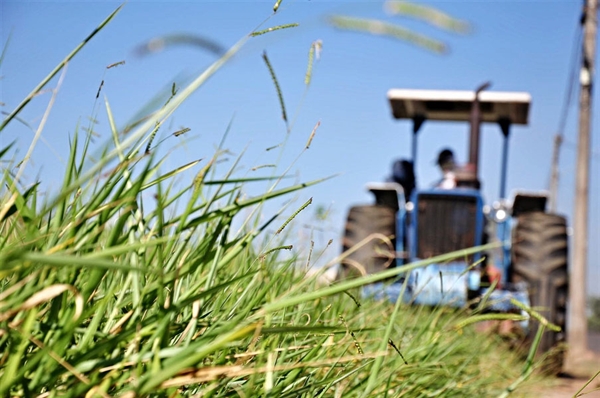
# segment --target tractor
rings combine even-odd
[[[538,312],[551,322],[560,327],[561,331],[545,331],[537,352],[548,352],[565,340],[566,314],[568,293],[567,226],[565,217],[546,211],[547,194],[519,191],[509,201],[506,197],[509,138],[511,125],[527,125],[531,100],[529,93],[484,91],[489,87],[487,83],[472,91],[456,91],[393,89],[388,91],[388,98],[394,119],[412,119],[412,159],[396,160],[389,182],[367,184],[367,189],[374,194],[375,204],[352,206],[348,212],[343,241],[343,252],[339,277],[344,278],[371,274],[449,253],[489,244],[487,251],[477,252],[440,263],[432,263],[403,273],[393,280],[368,285],[363,288],[363,294],[414,304],[464,307],[485,296],[491,304],[489,310],[500,312],[523,312],[509,300],[514,299]],[[442,121],[466,121],[470,123],[468,163],[455,172],[455,187],[448,189],[433,188],[418,189],[414,166],[417,159],[417,146],[419,131],[425,121]],[[480,125],[491,122],[499,124],[503,137],[499,198],[491,205],[486,205],[480,188],[479,169]],[[526,321],[523,328],[530,342],[537,330],[539,323]]]

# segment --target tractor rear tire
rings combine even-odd
[[[348,252],[341,262],[341,279],[373,274],[395,266],[396,230],[396,211],[390,207],[378,205],[351,207],[348,214],[343,241],[343,253]]]
[[[517,225],[514,232],[512,282],[526,281],[528,285],[531,307],[552,323],[560,327],[562,331],[556,332],[548,329],[544,332],[538,349],[541,354],[549,354],[547,365],[552,369],[547,371],[554,373],[561,369],[564,353],[561,346],[565,341],[566,331],[566,313],[568,293],[568,243],[566,219],[562,216],[540,212],[533,212],[520,215],[517,219]],[[538,321],[534,320],[530,324],[529,343],[533,340],[539,325]]]

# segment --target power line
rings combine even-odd
[[[568,76],[564,101],[562,110],[560,116],[557,133],[562,139],[564,136],[564,132],[575,89],[575,84],[578,80],[578,72],[580,68],[582,37],[583,35],[581,25],[583,24],[584,18],[583,13],[576,27],[571,51],[570,72]]]
[[[570,70],[567,81],[567,88],[565,94],[563,105],[558,124],[558,129],[554,139],[549,181],[549,208],[551,212],[556,212],[557,208],[559,179],[559,167],[560,149],[564,139],[564,132],[575,89],[575,81],[577,81],[577,74],[581,60],[581,53],[580,49],[582,44],[583,30],[583,25],[585,21],[586,9],[584,5],[579,21],[575,31],[571,52]]]

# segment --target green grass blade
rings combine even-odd
[[[14,117],[18,115],[23,108],[30,102],[32,98],[36,96],[45,86],[75,55],[98,33],[113,19],[123,6],[123,4],[116,9],[92,32],[69,54],[44,78],[6,118],[0,124],[0,134],[4,128]]]
[[[282,91],[277,78],[274,70],[267,55],[266,50],[262,56],[265,63],[267,67],[274,85],[276,89],[278,98],[280,105],[282,114],[282,118],[286,124],[287,127],[288,121],[286,109],[283,96]]]
[[[275,31],[283,29],[287,29],[297,27],[300,25],[297,23],[292,23],[290,24],[279,25],[277,26],[268,28],[263,30],[257,31],[251,33],[250,36],[254,37]]]
[[[30,252],[28,253],[23,253],[20,257],[21,260],[42,264],[49,266],[71,267],[80,268],[96,268],[116,270],[128,272],[152,273],[156,271],[150,269],[130,266],[124,263],[119,263],[114,261],[97,258],[91,258],[53,254],[49,255],[47,254]],[[0,270],[8,268],[6,267],[7,263],[0,261],[3,264]]]
[[[169,172],[161,175],[160,177],[150,182],[143,185],[140,190],[143,191],[149,188],[169,179],[193,167],[198,164],[202,160],[195,160]]]
[[[202,342],[191,345],[181,352],[180,355],[167,359],[164,363],[164,367],[159,371],[155,373],[150,373],[143,376],[140,381],[140,386],[139,393],[142,395],[148,394],[156,388],[163,382],[176,374],[183,369],[196,364],[210,353],[222,348],[230,342],[245,337],[254,331],[259,326],[255,324],[251,324],[234,330],[219,337],[209,344]]]
[[[286,307],[296,305],[308,301],[340,293],[350,289],[357,288],[369,284],[385,280],[415,269],[421,268],[431,264],[443,262],[481,252],[499,247],[501,243],[493,243],[469,249],[466,249],[442,255],[436,256],[426,260],[418,261],[414,263],[380,272],[379,273],[339,283],[335,285],[312,292],[305,293],[294,297],[285,298],[281,298],[264,306],[259,314],[265,314],[280,310]]]
[[[189,221],[185,228],[188,229],[199,225],[223,214],[234,214],[243,208],[257,204],[273,198],[288,194],[325,181],[331,177],[327,177],[327,178],[315,180],[279,190],[275,191],[242,201],[226,206],[225,206],[217,211],[207,213],[199,217],[193,219]]]
[[[12,29],[9,33],[0,55],[0,67],[2,66],[3,62],[4,59],[9,46],[10,40],[12,36]]]
[[[145,140],[143,138],[146,134],[155,124],[157,120],[161,120],[167,118],[194,92],[202,85],[218,70],[234,56],[243,45],[247,39],[245,38],[232,47],[225,55],[216,61],[203,72],[184,89],[180,91],[176,97],[167,105],[129,134],[127,138],[121,142],[121,146],[127,148],[137,143],[139,148],[143,145]],[[63,189],[60,194],[48,202],[48,208],[51,208],[64,199],[68,195],[77,189],[87,181],[94,178],[105,166],[119,155],[120,150],[115,148],[104,155],[101,160],[92,166],[68,186]]]

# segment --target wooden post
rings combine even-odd
[[[575,201],[573,227],[573,260],[571,271],[569,291],[570,295],[570,319],[568,330],[569,357],[574,361],[587,352],[586,280],[588,241],[590,153],[592,95],[594,75],[594,64],[596,52],[597,18],[597,0],[586,0],[584,14],[584,27],[582,65],[580,76],[580,104]]]

